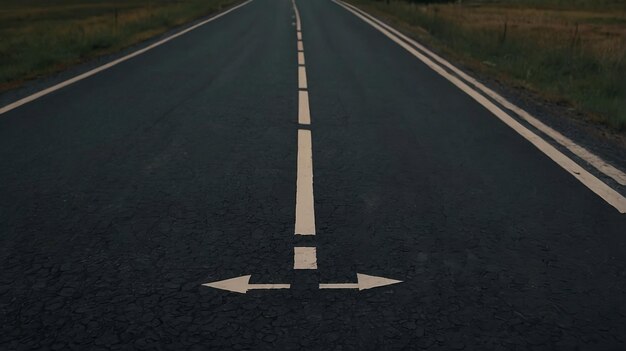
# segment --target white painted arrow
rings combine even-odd
[[[272,289],[289,289],[291,284],[250,284],[249,281],[252,275],[246,275],[244,276],[238,277],[215,282],[210,283],[202,284],[204,286],[245,294],[249,290]]]
[[[358,289],[359,291],[373,288],[378,287],[400,283],[403,281],[374,276],[357,273],[357,283],[339,283],[319,284],[319,289]]]

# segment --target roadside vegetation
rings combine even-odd
[[[524,87],[538,93],[549,100],[569,105],[585,112],[592,121],[607,125],[622,133],[626,131],[626,2],[618,0],[464,0],[451,3],[424,4],[417,0],[411,2],[400,0],[348,0],[352,3],[373,14],[466,66],[512,85]]]
[[[218,11],[239,1],[237,0],[56,0],[0,0],[0,92],[18,86],[26,80],[61,70],[71,65],[99,55],[114,52],[164,32],[171,28]]]

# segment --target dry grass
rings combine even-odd
[[[626,13],[619,13],[600,11],[590,11],[555,9],[540,9],[497,5],[468,6],[449,5],[445,6],[424,6],[419,9],[434,16],[436,11],[446,20],[452,20],[465,30],[480,31],[504,32],[506,24],[508,32],[506,34],[516,40],[527,40],[545,48],[562,47],[577,45],[579,50],[595,57],[602,61],[617,62],[624,59],[626,51]]]
[[[465,1],[461,4],[418,5],[402,1],[393,1],[389,4],[368,0],[352,0],[355,4],[388,20],[427,43],[471,67],[538,92],[550,99],[566,102],[587,112],[592,120],[609,125],[618,130],[626,130],[626,6],[615,1],[601,1],[592,6],[590,1],[570,3],[553,0],[544,1],[520,0],[507,2],[501,1]]]
[[[128,0],[124,1],[96,0],[59,0],[55,1],[37,0],[0,0],[0,91],[18,86],[26,80],[51,73],[96,56],[117,51],[197,18],[216,12],[225,7],[234,4],[238,0]]]

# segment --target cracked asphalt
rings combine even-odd
[[[296,34],[290,0],[255,0],[244,7],[139,56],[0,116],[0,350],[525,350],[626,350],[626,218],[458,89],[380,33],[329,0],[296,0],[301,15],[310,102],[317,236],[296,238],[293,233],[296,180],[298,93]],[[205,287],[200,284],[250,274],[252,283],[291,283],[290,290],[254,290],[244,295]],[[356,272],[403,280],[400,284],[368,290],[318,291],[316,283],[354,282]],[[317,246],[317,271],[293,271],[293,245]]]

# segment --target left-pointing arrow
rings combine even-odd
[[[252,275],[246,275],[244,276],[238,277],[215,282],[210,283],[202,284],[204,286],[245,294],[248,290],[271,289],[289,289],[291,284],[250,284],[249,281]]]

